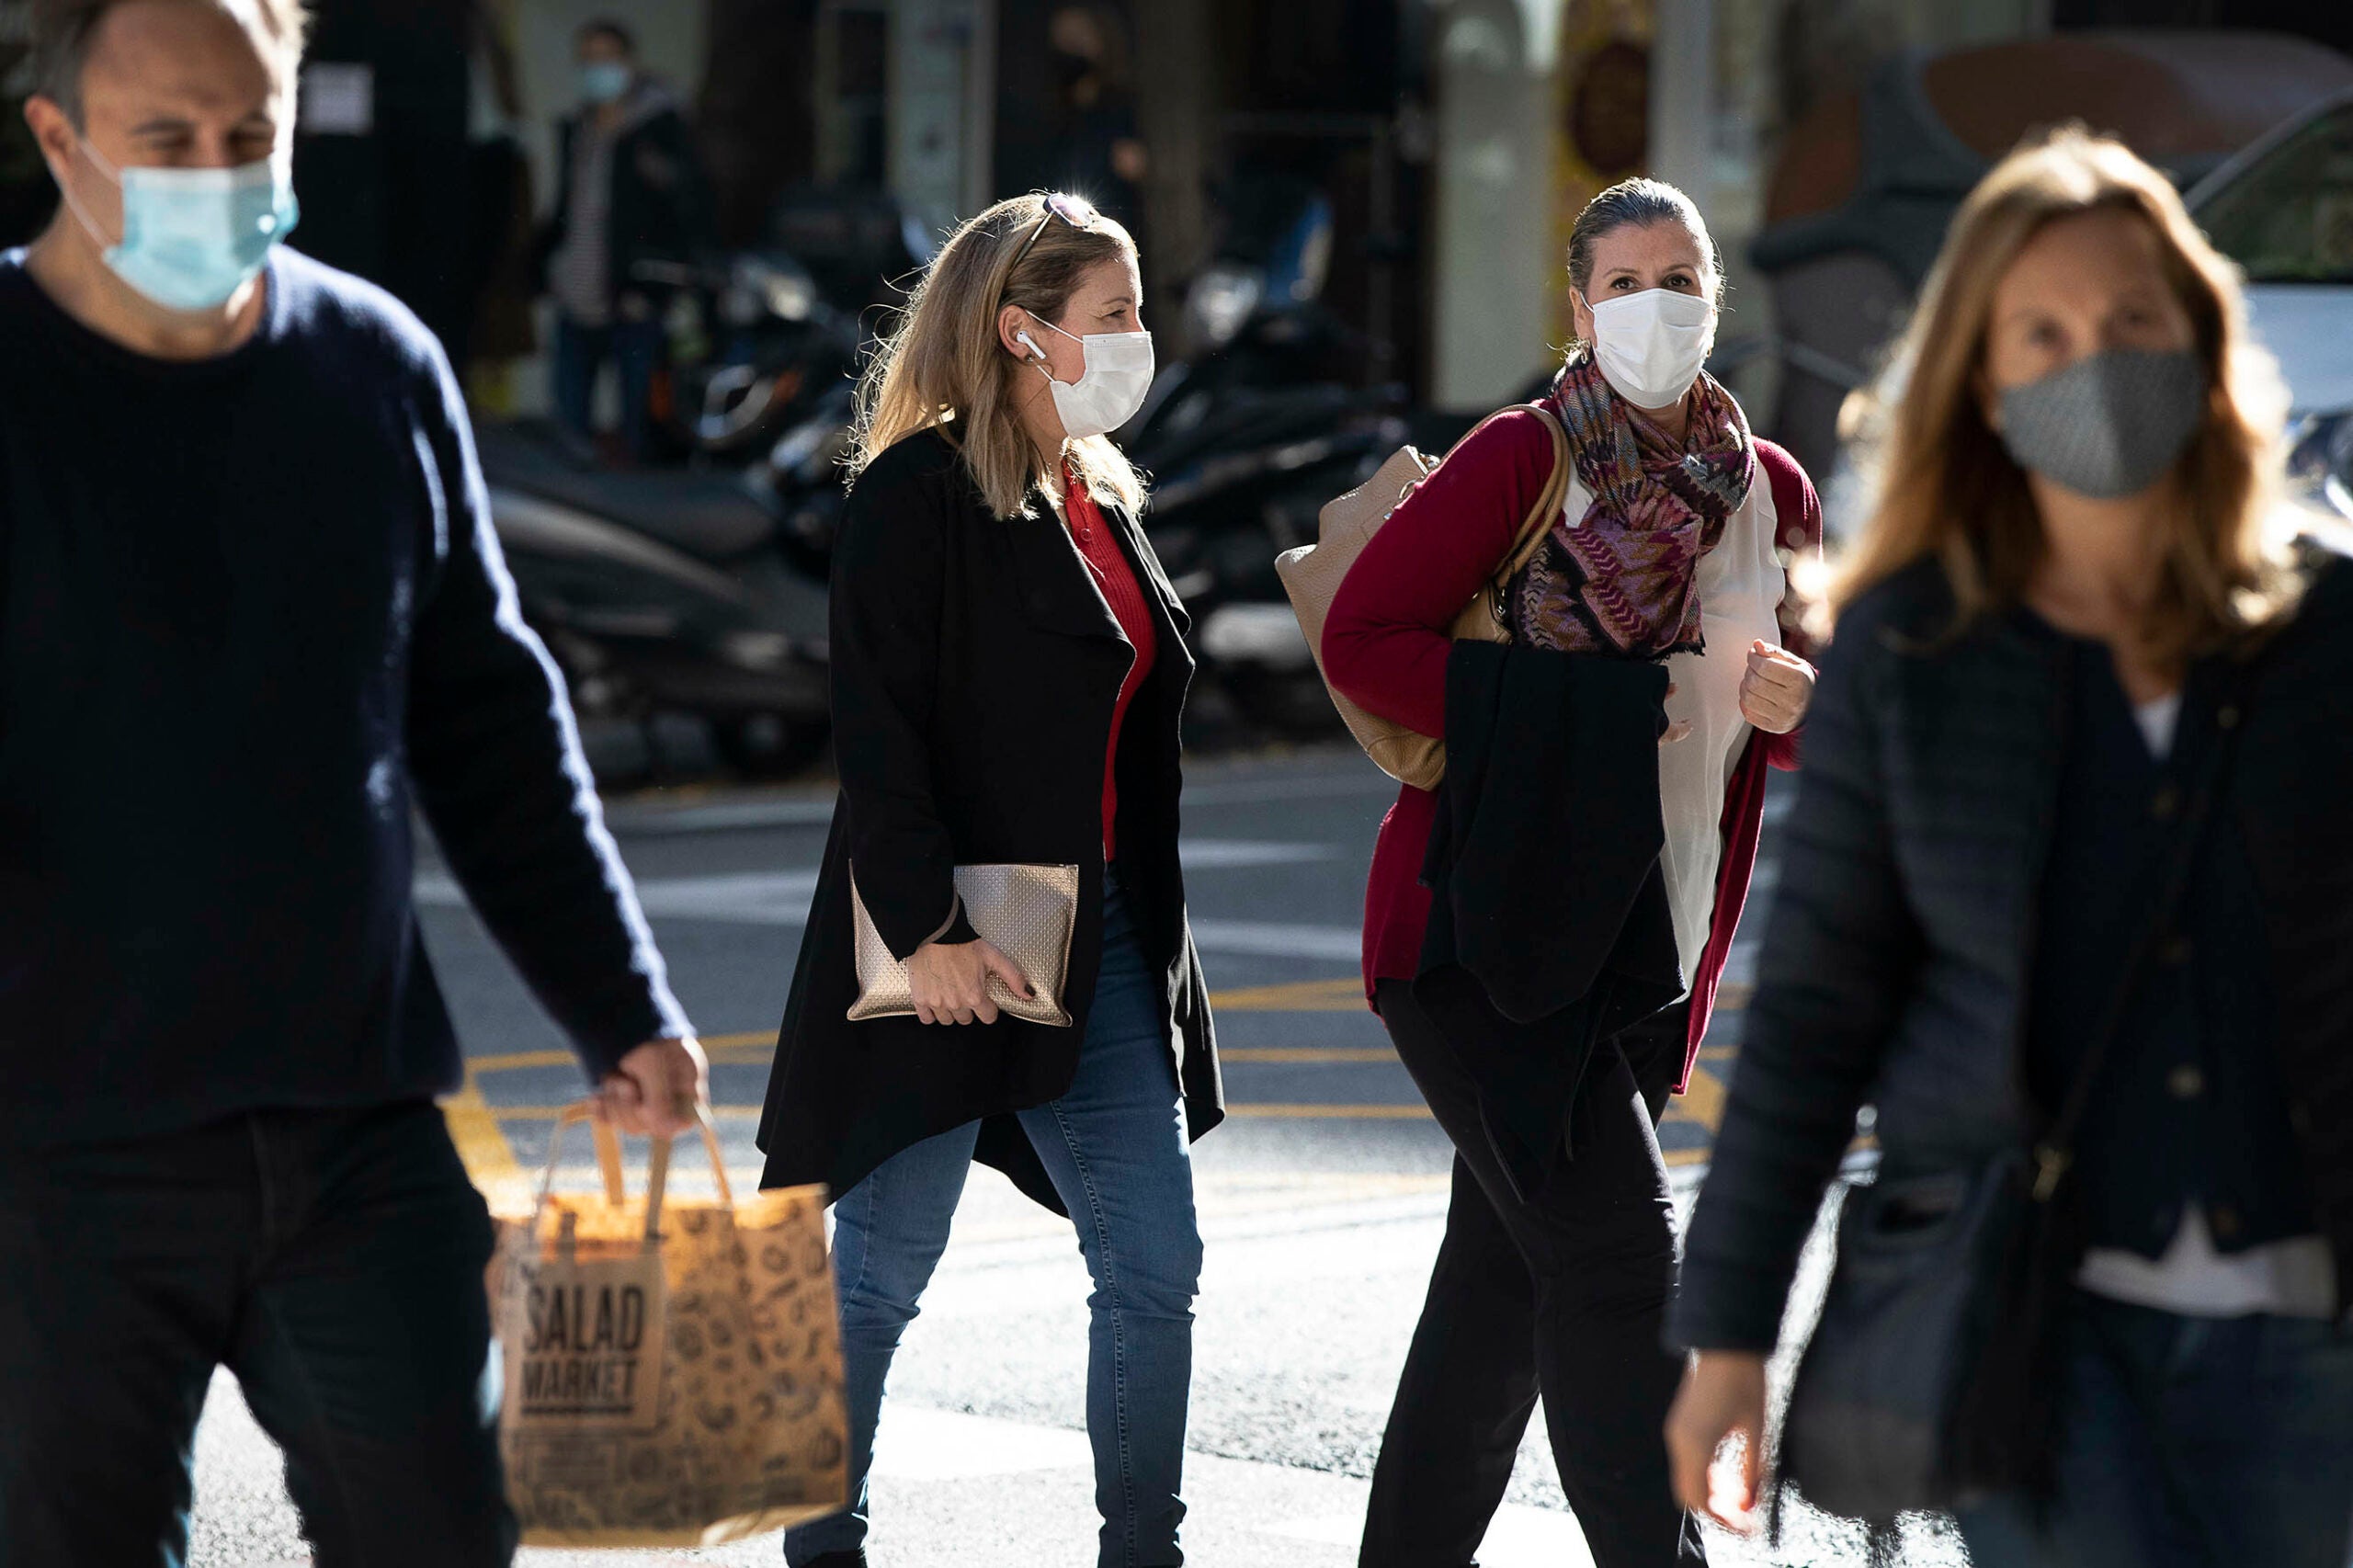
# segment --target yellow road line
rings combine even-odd
[[[501,1104],[489,1107],[490,1114],[502,1120],[534,1121],[553,1121],[567,1109],[567,1106],[540,1104],[513,1105]],[[762,1113],[763,1108],[756,1105],[714,1105],[710,1108],[715,1119],[756,1119]]]
[[[517,1052],[486,1054],[467,1059],[468,1071],[477,1074],[576,1065],[578,1058],[569,1051],[544,1050]],[[733,1052],[756,1044],[764,1047],[773,1045],[775,1036],[771,1033],[703,1037],[701,1042],[710,1051]]]
[[[1704,1067],[1695,1067],[1684,1095],[1672,1101],[1666,1119],[1695,1123],[1712,1134],[1721,1124],[1726,1095],[1722,1080]]]
[[[1213,1009],[1234,1011],[1367,1012],[1362,982],[1355,977],[1275,984],[1211,992],[1209,999]]]
[[[1226,1107],[1229,1116],[1260,1118],[1310,1118],[1383,1119],[1427,1119],[1431,1113],[1422,1105],[1324,1103],[1321,1104],[1238,1104]],[[474,1096],[480,1113],[496,1120],[552,1121],[566,1108],[558,1105],[480,1105],[478,1094]],[[718,1119],[755,1119],[762,1114],[763,1107],[753,1105],[714,1105],[713,1113]],[[510,1149],[505,1156],[509,1167],[515,1164]],[[462,1095],[444,1103],[446,1107],[455,1106]]]
[[[1296,1103],[1292,1104],[1230,1104],[1225,1108],[1230,1117],[1259,1119],[1431,1119],[1431,1113],[1426,1105]]]
[[[1361,984],[1355,978],[1302,982],[1211,993],[1211,1007],[1229,1012],[1313,1012],[1352,1013],[1363,1010]],[[1393,1060],[1393,1053],[1385,1050],[1242,1049],[1222,1051],[1226,1060],[1267,1062],[1375,1062]],[[568,1051],[546,1050],[483,1055],[468,1060],[471,1073],[491,1073],[573,1065],[577,1059]],[[772,1029],[703,1035],[699,1041],[712,1054],[766,1051],[775,1044],[776,1033]],[[1736,984],[1720,991],[1716,1011],[1736,1012],[1745,1006],[1750,987]],[[1711,1048],[1701,1054],[1704,1061],[1728,1058],[1732,1048]]]
[[[1362,983],[1355,979],[1306,982],[1212,992],[1210,998],[1212,1008],[1231,1012],[1364,1012]],[[778,1035],[771,1029],[700,1036],[700,1040],[707,1050],[718,1051],[772,1046]]]
[[[526,1178],[498,1122],[499,1113],[488,1107],[470,1072],[461,1089],[441,1102],[449,1134],[472,1177],[481,1186],[521,1184]]]
[[[472,1074],[521,1069],[577,1064],[577,1059],[571,1051],[549,1050],[486,1055],[469,1059],[467,1064],[470,1078]]]
[[[1219,1052],[1222,1060],[1237,1062],[1313,1063],[1358,1063],[1394,1062],[1394,1052],[1385,1048],[1233,1048]],[[569,1051],[545,1050],[477,1056],[467,1062],[470,1072],[482,1074],[574,1065],[576,1059]],[[734,1057],[750,1051],[764,1052],[774,1044],[774,1035],[764,1033],[705,1037],[702,1042],[712,1054]]]
[[[1392,1050],[1376,1048],[1224,1048],[1217,1053],[1222,1062],[1320,1064],[1332,1063],[1394,1063],[1398,1060]]]

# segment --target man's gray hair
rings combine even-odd
[[[55,102],[78,127],[82,122],[81,82],[91,41],[108,13],[129,0],[32,0],[30,55],[34,92]],[[178,0],[185,4],[202,4],[227,14],[244,28],[290,94],[294,90],[308,20],[303,0]]]

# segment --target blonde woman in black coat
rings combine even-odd
[[[1141,481],[1104,434],[1131,416],[1153,376],[1135,249],[1123,229],[1075,198],[1029,196],[1003,202],[965,224],[942,250],[865,381],[853,487],[841,528],[832,588],[833,707],[842,791],[780,1039],[760,1138],[768,1186],[824,1181],[837,1194],[835,1246],[851,1429],[852,1508],[787,1537],[792,1568],[863,1564],[868,1469],[889,1362],[942,1250],[971,1161],[996,1164],[1037,1199],[1073,1216],[1094,1280],[1088,1402],[1105,1568],[1176,1564],[1193,1301],[1201,1260],[1187,1144],[1223,1115],[1205,988],[1187,925],[1177,852],[1178,716],[1194,665],[1182,639],[1188,621],[1139,526]],[[1059,1027],[1013,1018],[1000,1004],[1034,994],[1033,976],[972,929],[951,882],[955,867],[1011,862],[1077,867],[1078,894]],[[891,954],[907,964],[915,1012],[849,1022],[859,990],[853,943],[852,870],[858,894]]]

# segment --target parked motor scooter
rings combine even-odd
[[[597,468],[581,444],[549,425],[485,423],[477,432],[493,517],[526,615],[562,667],[582,716],[642,721],[662,712],[685,712],[707,721],[720,759],[746,777],[779,778],[804,767],[821,754],[828,733],[825,584],[797,568],[779,546],[779,526],[737,475],[656,471],[612,472]]]
[[[855,420],[855,377],[872,351],[885,301],[916,276],[937,247],[934,238],[888,194],[811,186],[785,192],[769,218],[766,248],[735,261],[727,287],[716,292],[721,318],[755,324],[732,333],[710,369],[688,380],[699,411],[694,432],[699,464],[741,464],[743,486],[777,522],[776,546],[798,568],[822,580],[829,573],[834,538],[846,494],[843,465]]]
[[[1320,506],[1363,480],[1409,436],[1403,386],[1356,384],[1364,340],[1320,302],[1332,247],[1333,213],[1327,198],[1303,182],[1264,177],[1228,189],[1226,223],[1216,256],[1188,287],[1186,333],[1198,353],[1163,367],[1143,407],[1117,438],[1152,482],[1149,536],[1195,619],[1195,649],[1204,667],[1254,722],[1280,730],[1328,728],[1333,717],[1272,562],[1281,551],[1313,540]]]
[[[869,304],[928,254],[928,240],[887,195],[812,188],[789,193],[779,204],[766,244],[717,265],[666,267],[647,280],[671,284],[717,323],[709,354],[672,369],[672,445],[686,455],[685,466],[618,472],[598,468],[585,446],[546,425],[485,426],[480,446],[494,513],[524,608],[566,672],[584,714],[639,719],[676,710],[706,719],[722,761],[750,777],[789,774],[816,758],[827,736],[825,579],[842,488],[839,462],[851,421],[851,376],[868,347],[864,324]]]
[[[693,467],[738,466],[756,461],[788,425],[805,415],[807,404],[854,376],[862,345],[856,309],[844,309],[822,296],[809,272],[781,249],[743,252],[715,265],[642,264],[640,275],[680,289],[682,297],[703,301],[709,352],[670,369],[669,445]]]
[[[799,410],[797,417],[782,430],[762,459],[745,471],[743,482],[777,524],[777,546],[798,568],[822,582],[829,575],[835,536],[847,494],[845,462],[854,433],[856,393],[854,384],[844,379]]]

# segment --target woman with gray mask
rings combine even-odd
[[[2005,161],[1960,210],[1907,341],[1908,384],[1892,415],[1876,514],[1842,582],[1778,900],[1715,1159],[1690,1229],[1672,1335],[1698,1356],[1666,1429],[1680,1496],[1736,1526],[1756,1502],[1767,1369],[1801,1250],[1865,1105],[1875,1107],[1878,1176],[1847,1196],[1828,1306],[1800,1371],[1778,1454],[1801,1494],[1884,1528],[1908,1507],[1953,1508],[1978,1565],[2344,1568],[2353,1483],[2353,562],[2274,509],[2281,400],[2246,332],[2237,275],[2198,232],[2168,181],[2119,143],[2068,131]]]

